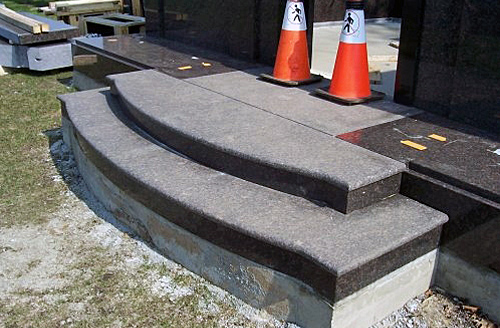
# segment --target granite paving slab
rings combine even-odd
[[[410,169],[470,192],[500,204],[500,136],[494,135],[448,119],[431,114],[421,114],[411,118],[407,118],[389,123],[340,135],[339,138],[408,164]],[[426,151],[419,151],[401,144],[401,140],[410,140],[427,147]],[[445,137],[446,141],[438,141],[429,137],[432,133]]]
[[[154,71],[138,71],[109,77],[113,92],[117,94],[133,118],[156,138],[205,165],[272,188],[326,203],[336,209],[345,213],[361,208],[399,192],[400,175],[405,169],[405,165],[399,162],[352,145],[324,133],[228,97]]]
[[[435,248],[438,243],[441,225],[447,220],[446,215],[400,195],[395,196],[347,215],[326,207],[319,206],[302,198],[273,190],[203,166],[169,151],[141,136],[136,128],[120,111],[120,102],[107,90],[93,90],[60,96],[63,116],[73,124],[78,142],[86,157],[110,180],[130,196],[173,223],[225,249],[304,281],[329,300],[338,300]]]
[[[327,101],[310,94],[316,88],[328,86],[330,81],[324,80],[320,83],[298,88],[287,88],[262,81],[257,79],[259,74],[266,71],[261,68],[227,73],[214,76],[194,78],[189,80],[189,82],[254,106],[329,134],[334,135],[392,121],[421,112],[417,109],[397,104],[388,99],[367,104],[352,106],[344,106]]]
[[[79,38],[75,40],[76,45],[106,56],[118,59],[124,62],[133,64],[142,69],[155,69],[171,76],[182,79],[185,78],[203,76],[233,71],[239,69],[246,69],[259,66],[259,65],[239,60],[231,57],[227,55],[206,49],[173,41],[163,40],[137,34],[135,35],[126,35],[91,38]]]
[[[41,22],[49,24],[50,31],[45,33],[33,34],[15,26],[3,20],[0,20],[0,36],[8,40],[13,44],[26,45],[71,39],[80,35],[78,28],[67,24],[61,21],[57,21],[44,17],[24,12],[19,13],[30,18],[35,19]]]

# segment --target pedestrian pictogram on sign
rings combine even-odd
[[[364,18],[364,14],[363,10],[347,9],[346,12],[341,33],[341,41],[349,43],[364,43],[365,41]]]
[[[359,28],[359,20],[360,22],[358,15],[353,11],[349,11],[349,9],[346,13],[346,19],[344,20],[344,24],[343,28],[342,33],[346,35],[351,35],[357,32]]]
[[[287,4],[282,29],[292,31],[302,31],[307,29],[306,24],[305,13],[303,3],[301,2],[288,1]]]

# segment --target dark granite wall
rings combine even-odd
[[[411,105],[500,134],[500,25],[497,21],[500,17],[500,2],[496,0],[459,0],[455,1],[425,0],[406,0],[403,15],[400,51],[396,85],[395,100],[401,103]]]
[[[243,0],[235,1],[213,0],[145,0],[146,29],[149,34],[210,48],[240,58],[273,65],[281,28],[286,0]],[[309,46],[312,47],[312,22],[342,20],[345,8],[345,0],[304,0],[309,30]],[[366,17],[399,17],[401,6],[403,0],[366,0]]]
[[[226,1],[221,0],[146,0],[145,5],[146,11],[147,33],[170,39],[213,49],[238,58],[269,64],[274,64],[274,58],[279,38],[286,1],[282,0],[273,1],[253,0]],[[313,0],[304,1],[309,28],[309,37],[312,41]]]

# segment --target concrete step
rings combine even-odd
[[[142,237],[151,240],[160,249],[170,242],[186,251],[181,257],[172,251],[166,253],[184,265],[256,306],[269,306],[270,297],[288,301],[287,307],[294,316],[277,315],[288,320],[314,327],[318,316],[301,308],[308,295],[316,295],[316,305],[331,310],[333,304],[347,298],[431,252],[437,247],[442,226],[447,220],[446,215],[405,197],[397,195],[348,214],[343,214],[330,208],[319,206],[305,199],[249,182],[199,164],[166,149],[150,138],[123,115],[120,103],[107,88],[61,96],[65,141],[71,144],[81,171],[87,183],[106,206],[135,229]],[[269,285],[257,287],[245,279],[239,280],[240,270],[231,265],[228,273],[222,274],[228,254],[238,256],[238,263],[250,260],[251,266],[273,271]],[[404,283],[398,282],[391,290],[391,298],[403,298],[400,303],[412,296],[401,292],[398,288],[406,288]],[[141,91],[145,107],[158,108],[157,98]],[[179,91],[177,100],[182,101],[182,88],[189,89],[189,85],[172,83],[169,94]],[[181,237],[186,235],[208,245],[196,246]],[[285,279],[288,285],[276,291],[271,287]],[[126,89],[118,77],[114,81],[121,93]],[[172,225],[177,233],[165,232],[164,225]],[[266,278],[253,272],[252,281]],[[123,98],[130,99],[137,105],[138,99],[121,94]],[[301,286],[293,293],[289,284]],[[281,313],[279,309],[270,308],[271,314]],[[165,96],[165,100],[173,106],[176,102]],[[157,90],[165,90],[163,84],[154,86]],[[136,90],[145,87],[154,87],[142,84],[136,86]],[[134,79],[125,79],[126,83],[133,83]]]
[[[406,169],[404,164],[350,144],[325,133],[226,96],[155,71],[138,71],[109,77],[113,92],[119,99],[134,121],[157,139],[204,165],[265,186],[316,201],[323,202],[337,210],[346,213],[363,208],[399,192],[401,173]]]

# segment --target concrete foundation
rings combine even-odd
[[[466,299],[469,304],[481,306],[483,312],[496,322],[500,322],[500,274],[483,266],[474,265],[460,258],[445,248],[440,251],[436,274],[435,284],[450,293],[459,297]]]

